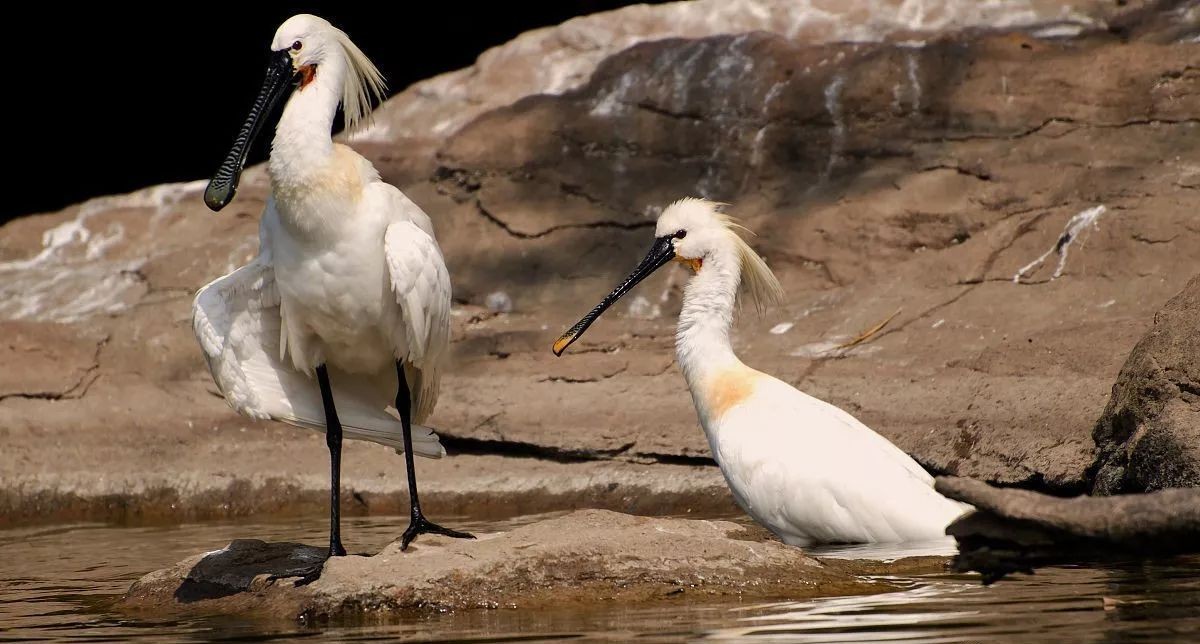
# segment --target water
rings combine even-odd
[[[767,642],[1185,642],[1200,642],[1200,558],[1117,563],[1099,567],[1068,566],[1043,569],[1033,576],[1018,576],[984,588],[973,575],[945,574],[884,578],[902,590],[877,595],[788,602],[659,603],[646,606],[611,605],[555,610],[473,610],[411,616],[390,625],[306,627],[288,621],[266,624],[230,618],[136,619],[114,611],[111,604],[141,575],[200,551],[220,547],[235,537],[322,543],[326,535],[319,517],[287,523],[212,523],[172,526],[136,527],[85,524],[0,530],[0,641],[293,641],[529,642],[634,640],[648,643],[708,640]],[[351,552],[375,551],[398,536],[407,519],[388,517],[346,518],[344,530]],[[902,549],[875,547],[824,549],[822,556],[849,558],[891,558],[945,549],[943,544],[922,544]],[[445,518],[450,525],[479,532],[510,529],[532,518],[483,523]]]

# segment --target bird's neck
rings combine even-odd
[[[718,252],[705,259],[702,266],[686,285],[676,337],[677,358],[686,380],[693,388],[704,380],[708,375],[741,365],[731,346],[729,335],[733,317],[735,299],[740,280],[740,263],[733,252],[724,253]]]
[[[277,191],[305,183],[314,175],[323,171],[333,156],[332,125],[341,96],[343,81],[346,73],[345,62],[334,57],[330,61],[319,64],[311,81],[293,91],[283,111],[275,132],[268,168],[272,183]]]

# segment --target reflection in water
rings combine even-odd
[[[900,580],[910,587],[904,590],[872,596],[832,598],[754,607],[754,614],[739,618],[738,624],[708,633],[710,639],[817,643],[832,642],[1025,642],[1048,641],[1065,642],[1200,641],[1200,558],[1179,558],[1165,561],[1112,564],[1102,568],[1067,566],[1043,569],[1032,576],[1017,575],[991,586],[982,586],[974,575],[945,574]]]
[[[1041,570],[1034,576],[1018,575],[986,588],[975,576],[948,574],[886,578],[902,590],[871,596],[774,603],[689,603],[686,598],[643,606],[604,605],[546,610],[480,610],[414,615],[383,624],[309,628],[287,621],[267,625],[229,618],[172,620],[137,619],[112,612],[109,605],[136,577],[200,551],[218,549],[235,537],[324,543],[324,521],[304,519],[295,523],[217,524],[124,528],[93,524],[0,530],[0,640],[105,641],[138,639],[181,642],[220,639],[335,641],[393,640],[447,642],[603,641],[635,639],[640,642],[716,641],[861,642],[1061,642],[1200,641],[1200,558],[1114,564],[1102,568],[1060,567]],[[344,520],[349,548],[355,552],[374,552],[398,536],[408,520],[403,517],[363,517]],[[946,542],[892,546],[829,547],[813,553],[827,557],[891,559],[912,555],[947,554]],[[510,529],[535,517],[510,522],[474,523],[455,518],[455,524],[478,533]]]
[[[883,561],[893,561],[905,557],[938,556],[950,557],[957,553],[955,541],[951,536],[939,539],[909,542],[898,544],[876,544],[830,545],[807,548],[806,552],[816,557],[846,559],[865,559]]]

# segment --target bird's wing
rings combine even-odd
[[[414,395],[413,418],[422,423],[432,412],[437,402],[440,368],[449,343],[451,292],[450,279],[441,251],[432,235],[410,219],[389,224],[385,233],[385,253],[392,289],[401,311],[394,333],[402,336],[396,338],[395,346],[406,346],[408,351],[406,372]],[[416,205],[408,202],[423,217]]]
[[[193,328],[215,382],[229,404],[238,412],[256,419],[273,419],[323,432],[325,427],[323,407],[316,382],[280,360],[279,348],[281,324],[278,293],[269,256],[261,254],[253,262],[205,286],[198,292],[193,305]],[[389,383],[331,370],[334,398],[345,437],[379,443],[403,452],[402,425],[388,406],[396,385],[394,377]],[[427,427],[413,426],[413,448],[414,454],[436,458],[445,454],[437,435]]]
[[[898,483],[903,480],[921,487],[932,488],[933,478],[924,468],[905,452],[852,415],[839,407],[794,389],[785,383],[779,383],[795,392],[788,404],[797,412],[811,418],[822,418],[821,436],[807,436],[822,449],[845,456],[847,462],[853,462],[866,473],[901,472],[905,475],[891,480]]]
[[[863,450],[873,450],[881,459],[900,466],[915,479],[923,484],[933,486],[933,477],[913,458],[889,440],[876,432],[849,413],[837,406],[813,397],[808,397],[837,418],[848,434],[861,443]]]
[[[756,504],[756,509],[818,540],[889,540],[937,537],[945,526],[966,508],[932,490],[932,477],[906,453],[843,410],[798,391],[786,383],[773,379],[742,406],[731,409],[720,421],[720,433],[730,435],[729,448],[722,447],[723,469],[729,464],[733,480]]]

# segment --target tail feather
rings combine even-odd
[[[376,443],[394,449],[397,454],[403,454],[404,449],[402,432],[390,428],[385,430],[343,424],[343,435],[345,439],[358,440]],[[434,430],[425,426],[413,425],[412,430],[413,451],[415,455],[431,458],[438,458],[445,456],[446,452]],[[293,420],[279,419],[290,424],[324,433],[326,429],[324,422],[316,423],[300,419]]]
[[[335,405],[345,438],[375,442],[392,448],[403,453],[402,424],[394,409],[388,404],[392,394],[387,393],[398,385],[393,375],[390,383],[384,378],[347,374],[331,368],[329,372]],[[239,363],[259,401],[259,407],[273,418],[287,423],[325,432],[324,409],[315,381],[293,370],[261,359],[274,355],[263,352],[253,359],[243,359]],[[440,458],[446,454],[436,433],[428,427],[412,425],[413,454],[433,458]]]

